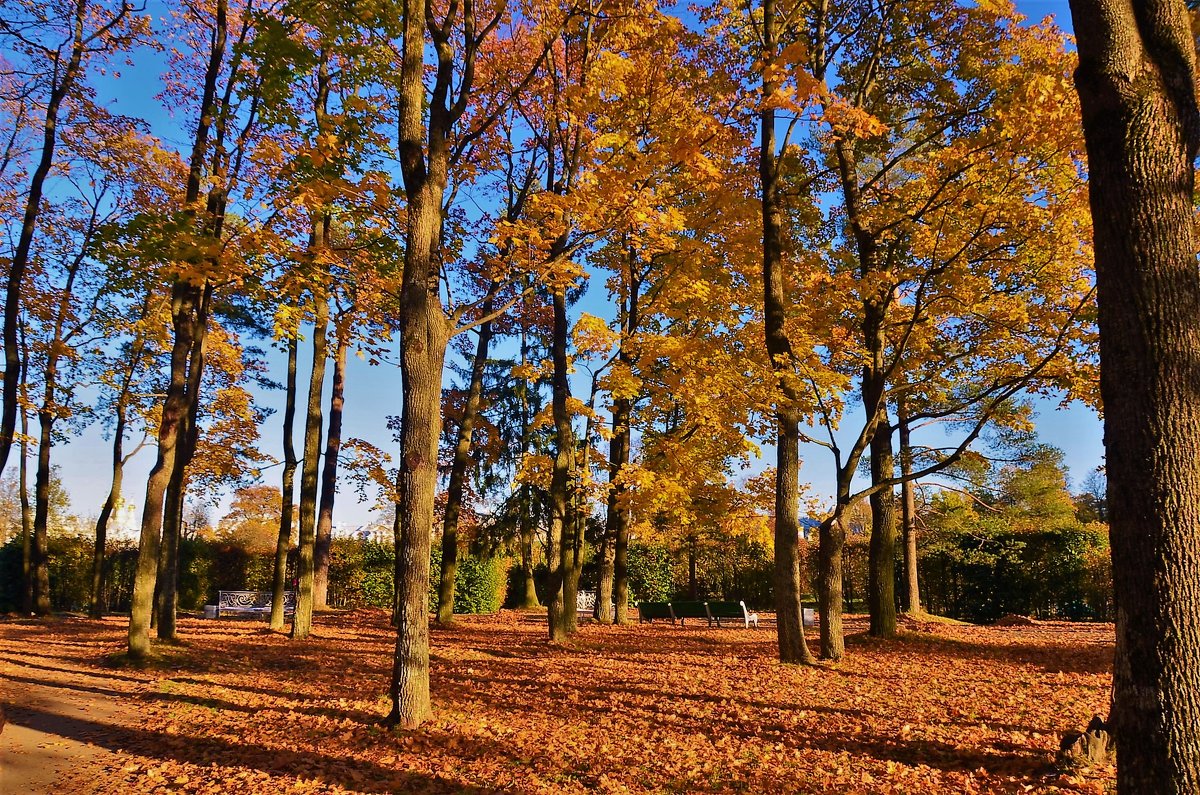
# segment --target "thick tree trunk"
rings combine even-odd
[[[149,652],[149,628],[154,603],[163,517],[165,493],[174,470],[180,431],[187,412],[187,372],[191,349],[196,332],[196,311],[199,298],[197,288],[179,280],[172,289],[172,310],[174,337],[170,366],[170,379],[159,425],[157,460],[149,475],[143,508],[137,565],[135,573],[128,638],[130,658],[144,659]]]
[[[764,109],[760,111],[759,126],[760,141],[759,160],[760,192],[763,231],[762,252],[765,345],[776,376],[776,486],[774,540],[774,581],[778,650],[781,663],[813,663],[803,632],[801,600],[803,592],[799,563],[799,410],[796,404],[798,396],[791,382],[796,364],[791,342],[786,333],[787,297],[784,274],[785,262],[783,214],[779,193],[779,166],[776,135],[776,114],[771,102],[779,87],[774,78],[765,78],[763,84]],[[778,47],[775,0],[763,0],[763,60],[769,66],[774,64]],[[831,566],[841,558],[828,560]],[[827,560],[822,555],[823,572]],[[829,622],[822,622],[823,631]]]
[[[283,460],[281,509],[274,561],[272,588],[272,607],[270,617],[270,628],[275,631],[283,631],[285,624],[285,599],[287,566],[293,525],[294,489],[295,474],[298,465],[293,438],[297,396],[298,335],[293,332],[288,342],[285,408],[283,419]]]
[[[920,614],[922,610],[919,585],[915,490],[915,484],[911,478],[913,470],[913,457],[909,424],[902,405],[898,411],[898,420],[901,472],[903,479],[901,495],[901,508],[904,557],[904,612],[911,614]]]
[[[593,615],[597,622],[605,625],[614,623],[615,613],[613,606],[614,588],[614,556],[613,540],[608,534],[606,530],[600,539],[597,551],[598,573],[597,601]]]
[[[568,570],[571,565],[571,552],[568,547],[571,537],[568,490],[574,446],[568,409],[569,390],[567,352],[568,325],[565,294],[560,289],[552,297],[554,318],[552,340],[553,377],[552,413],[555,427],[556,452],[552,472],[549,499],[550,514],[549,545],[549,577],[548,610],[549,637],[553,641],[565,640],[570,633],[566,613],[575,609],[575,604],[567,604],[564,591]]]
[[[319,511],[314,551],[314,606],[319,609],[327,608],[327,601],[333,519],[337,485],[338,459],[340,454],[342,422],[345,401],[344,388],[346,361],[349,344],[349,334],[338,327],[334,359],[334,368],[331,389],[328,429],[322,471]]]
[[[870,498],[872,520],[868,564],[868,598],[871,635],[884,638],[895,637],[897,630],[897,619],[895,593],[896,524],[896,503],[894,489],[889,487],[874,492]],[[885,414],[871,441],[871,471],[873,485],[896,477],[890,425]]]
[[[157,637],[163,640],[176,640],[176,633],[179,545],[181,539],[187,480],[186,472],[193,459],[198,445],[200,394],[207,350],[207,326],[213,292],[212,283],[205,283],[195,315],[195,332],[192,340],[185,399],[187,407],[184,419],[180,426],[177,450],[165,498],[157,596]]]
[[[475,423],[482,404],[483,378],[489,352],[492,334],[490,321],[480,326],[476,350],[472,363],[467,397],[457,435],[451,466],[441,538],[442,553],[437,618],[439,624],[448,625],[453,621],[455,581],[458,555],[458,530]],[[480,310],[484,316],[491,314],[493,307],[490,293]]]
[[[1200,138],[1200,123],[1195,90],[1195,43],[1183,0],[1071,0],[1080,61],[1075,80],[1082,104],[1095,242],[1109,516],[1117,618],[1111,725],[1117,744],[1117,786],[1120,793],[1171,795],[1200,792],[1200,636],[1200,437],[1200,277],[1194,228],[1194,165]]]
[[[327,355],[327,330],[329,314],[328,299],[320,287],[314,293],[313,349],[307,403],[300,490],[299,513],[298,560],[297,570],[298,592],[291,633],[292,639],[305,639],[311,632],[314,601],[316,514],[323,417],[322,397]],[[321,256],[330,219],[326,218],[317,222],[312,238],[311,250]]]
[[[397,639],[390,695],[393,707],[385,723],[414,729],[432,714],[429,692],[429,616],[430,554],[437,476],[437,454],[441,423],[441,394],[443,365],[449,336],[449,321],[440,305],[435,278],[416,281],[406,278],[402,291],[401,329],[403,393],[401,451],[398,490],[403,510],[399,515],[399,539],[397,551]],[[409,206],[409,242],[404,271],[408,273],[433,274],[433,247],[440,224],[440,189],[420,194],[421,201]]]
[[[819,528],[818,577],[821,657],[828,660],[840,660],[844,655],[845,649],[842,620],[842,550],[845,540],[845,531],[840,516],[836,514],[821,523]]]
[[[199,330],[197,314],[201,306],[201,286],[176,277],[172,285],[171,309],[174,340],[172,346],[168,387],[159,422],[157,459],[148,477],[139,538],[139,551],[134,580],[128,636],[128,654],[134,660],[144,659],[149,653],[149,627],[154,605],[165,493],[173,473],[181,429],[188,412],[188,369],[193,343]],[[214,17],[214,27],[202,89],[197,126],[189,162],[189,170],[183,205],[189,211],[199,200],[212,127],[216,113],[216,93],[226,49],[228,29],[227,0],[217,0]]]

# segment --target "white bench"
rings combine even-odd
[[[219,591],[217,604],[215,605],[214,618],[220,618],[222,614],[240,614],[269,615],[272,607],[272,593],[260,591]],[[296,605],[296,591],[284,591],[284,615],[294,614]]]

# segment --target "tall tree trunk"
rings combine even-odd
[[[541,607],[536,591],[536,586],[534,574],[534,531],[531,507],[531,491],[529,486],[521,485],[520,526],[521,563],[523,586],[518,598],[518,609],[534,610]]]
[[[301,475],[297,573],[299,582],[291,635],[292,639],[304,639],[310,634],[314,604],[316,541],[316,519],[322,426],[322,395],[326,365],[329,312],[330,266],[326,261],[330,239],[331,216],[327,208],[323,208],[314,220],[309,249],[315,269],[313,276],[318,282],[312,290],[314,308],[312,369],[310,375]],[[330,89],[328,54],[322,48],[317,70],[317,88],[314,104],[315,129],[318,136],[326,134],[329,124],[327,113]]]
[[[174,337],[170,365],[170,379],[159,423],[157,460],[149,475],[143,508],[137,565],[135,572],[128,637],[129,655],[136,660],[145,658],[149,651],[149,628],[154,604],[163,521],[164,499],[174,468],[181,428],[187,413],[187,386],[188,364],[196,331],[196,311],[199,300],[197,287],[178,280],[172,288],[172,312]]]
[[[776,112],[771,102],[779,87],[776,78],[765,77],[763,83],[763,105],[759,120],[760,147],[759,154],[760,193],[763,231],[762,251],[765,345],[776,375],[778,393],[775,410],[777,455],[774,541],[774,582],[778,649],[780,662],[810,664],[813,660],[803,633],[801,600],[803,591],[799,562],[799,428],[800,414],[793,382],[796,363],[792,345],[786,331],[787,299],[784,274],[785,263],[783,213],[779,192],[779,164],[776,135]],[[775,64],[778,46],[775,0],[763,0],[763,62],[769,68]]]
[[[192,348],[199,330],[197,314],[202,303],[201,286],[177,277],[172,284],[171,307],[174,339],[171,352],[169,382],[159,424],[157,459],[148,477],[139,538],[139,550],[132,597],[130,622],[128,632],[128,654],[134,660],[144,659],[149,653],[149,627],[154,603],[165,494],[174,469],[181,426],[188,412],[188,374]],[[213,28],[192,149],[183,205],[189,213],[199,200],[209,145],[209,138],[216,115],[217,87],[225,55],[228,35],[228,0],[217,0]]]
[[[409,210],[409,238],[401,303],[403,396],[400,463],[398,490],[403,510],[399,515],[399,543],[397,549],[397,641],[391,685],[392,710],[385,723],[411,729],[419,725],[432,714],[429,693],[429,612],[430,556],[437,476],[437,454],[441,423],[441,390],[445,353],[449,338],[449,321],[440,304],[435,278],[409,279],[407,273],[433,274],[433,248],[440,225],[441,189],[427,191]]]
[[[52,437],[53,413],[44,407],[38,414],[40,432],[35,479],[35,502],[33,539],[34,612],[41,617],[51,614],[49,585],[48,514],[49,504],[50,456]],[[48,391],[53,392],[53,387],[48,385]]]
[[[185,400],[187,405],[185,416],[180,428],[177,451],[164,502],[164,514],[157,594],[157,637],[162,640],[176,641],[176,625],[179,566],[179,546],[181,541],[187,484],[187,469],[194,458],[198,443],[200,394],[205,364],[208,338],[207,331],[213,288],[212,283],[205,283],[196,313],[196,328],[192,343]]]
[[[9,264],[4,311],[3,336],[5,359],[3,382],[3,407],[0,413],[0,472],[5,468],[13,441],[17,418],[21,365],[21,354],[18,330],[24,274],[28,264],[41,207],[45,183],[53,164],[57,140],[57,123],[62,104],[72,89],[80,71],[82,57],[86,49],[84,25],[90,10],[87,0],[75,0],[72,18],[72,48],[65,63],[56,61],[42,128],[42,141],[37,165],[32,174],[21,227],[16,248]]]
[[[489,352],[492,334],[490,321],[480,325],[476,350],[472,364],[467,397],[458,431],[452,460],[443,522],[441,546],[442,552],[438,599],[437,622],[442,625],[449,625],[453,620],[455,579],[457,570],[458,548],[458,527],[471,448],[473,431],[482,402],[483,378]],[[490,315],[493,310],[494,289],[489,292],[481,310],[483,315]]]
[[[564,590],[568,570],[571,566],[570,539],[571,535],[569,511],[569,481],[574,455],[574,445],[568,408],[569,392],[567,350],[568,323],[565,292],[558,290],[552,295],[553,311],[552,354],[553,365],[552,388],[552,413],[555,429],[556,453],[553,464],[549,498],[550,507],[549,554],[550,575],[549,579],[548,610],[549,637],[553,641],[565,640],[569,633],[567,611],[575,609],[575,604],[566,604]]]
[[[344,385],[349,335],[337,322],[336,342],[329,414],[329,422],[322,468],[319,512],[314,550],[314,606],[321,609],[327,608],[327,602],[333,518],[337,486],[338,458],[340,454],[342,422],[344,407]]]
[[[904,555],[904,612],[915,615],[922,613],[919,583],[916,517],[915,484],[911,478],[913,470],[913,457],[909,424],[902,401],[898,409],[898,423],[902,482],[901,501],[902,531]]]
[[[629,621],[628,554],[629,531],[628,509],[622,505],[622,499],[627,487],[618,479],[620,473],[630,460],[630,421],[632,413],[632,401],[627,398],[616,398],[613,403],[612,421],[613,431],[610,443],[610,482],[616,481],[609,491],[606,517],[607,533],[613,544],[613,567],[615,614],[615,624],[626,625]]]
[[[870,634],[876,637],[890,638],[896,636],[897,624],[895,589],[896,528],[896,502],[893,488],[889,487],[874,492],[870,497],[872,521],[868,561],[868,598],[870,618]],[[884,406],[885,417],[877,428],[871,443],[871,471],[873,484],[877,484],[895,478],[895,466],[890,425],[887,419]]]
[[[820,618],[820,649],[821,657],[828,660],[840,660],[844,655],[845,649],[842,620],[842,551],[845,540],[845,530],[839,513],[835,511],[835,515],[821,522],[819,529],[818,558],[818,591]]]
[[[270,628],[275,631],[283,631],[285,624],[285,597],[287,566],[292,536],[295,475],[298,465],[293,438],[297,393],[298,336],[294,331],[288,340],[288,351],[285,406],[283,421],[283,440],[284,462],[282,477],[281,509],[274,561],[272,588],[272,607],[270,615]]]
[[[120,503],[125,461],[123,447],[126,419],[123,412],[119,411],[113,441],[113,468],[110,489],[97,519],[93,553],[91,599],[89,610],[89,616],[96,619],[102,618],[105,611],[105,569],[107,534],[108,525],[116,508]]]
[[[1182,0],[1071,0],[1080,61],[1075,80],[1082,104],[1095,242],[1109,518],[1117,615],[1111,725],[1116,737],[1118,792],[1168,795],[1200,792],[1200,637],[1195,626],[1200,610],[1200,453],[1200,286],[1194,227],[1194,165],[1200,138],[1195,82],[1195,46],[1187,6]]]
[[[23,587],[22,610],[25,615],[32,615],[34,610],[34,598],[35,590],[33,572],[33,509],[29,498],[28,479],[28,443],[29,433],[27,412],[21,411],[22,436],[19,445],[20,456],[19,471],[19,497],[21,510],[22,544],[23,557],[22,561]]]
[[[293,639],[307,638],[311,630],[314,600],[316,514],[323,417],[322,396],[327,355],[327,330],[329,314],[328,299],[322,287],[314,290],[313,350],[307,403],[300,491],[298,553],[298,592],[291,633]],[[328,217],[317,221],[312,238],[311,251],[320,253],[323,248],[329,221]]]
[[[518,608],[532,610],[541,607],[537,596],[534,575],[534,524],[532,510],[532,489],[528,484],[521,484],[519,497],[521,560],[523,587],[518,599]],[[519,397],[521,420],[521,447],[523,455],[529,453],[531,417],[528,392],[530,383],[528,376],[524,376],[517,386]],[[528,332],[522,324],[520,350],[522,371],[528,362]]]

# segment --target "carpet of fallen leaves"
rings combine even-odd
[[[121,619],[0,622],[0,673],[18,682],[23,677],[85,690],[122,703],[121,719],[104,725],[79,717],[71,731],[108,750],[90,769],[71,772],[62,792],[292,793],[491,792],[548,793],[944,793],[1105,792],[1112,787],[1112,769],[1060,773],[1052,765],[1060,734],[1105,711],[1109,696],[1112,625],[1051,623],[1006,628],[908,622],[901,638],[885,642],[866,637],[862,620],[850,619],[846,660],[814,667],[783,666],[774,660],[774,629],[679,627],[661,623],[621,628],[585,625],[569,645],[547,643],[544,616],[511,612],[489,617],[463,617],[455,629],[433,630],[432,687],[436,716],[420,730],[389,732],[376,723],[387,710],[386,691],[393,637],[384,612],[362,611],[318,615],[314,639],[298,644],[252,620],[181,621],[182,645],[160,647],[161,659],[144,670],[119,665],[126,623]]]

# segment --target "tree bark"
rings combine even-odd
[[[533,557],[534,531],[531,507],[531,491],[529,486],[521,485],[520,526],[521,562],[523,585],[518,600],[518,609],[534,610],[541,607],[536,591]]]
[[[813,660],[803,633],[801,599],[803,592],[799,563],[799,428],[800,416],[794,384],[796,360],[786,330],[787,296],[784,273],[785,261],[784,213],[779,194],[779,165],[776,134],[776,113],[771,103],[779,87],[776,78],[763,77],[763,107],[759,115],[759,164],[762,235],[763,300],[765,344],[775,376],[778,393],[775,409],[777,455],[774,542],[774,581],[778,649],[780,662],[811,664]],[[769,68],[778,55],[775,0],[763,0],[763,61]]]
[[[195,315],[195,332],[192,342],[185,399],[187,407],[180,429],[178,446],[165,499],[157,594],[157,637],[162,640],[176,641],[176,627],[179,545],[182,534],[183,516],[187,484],[187,469],[194,457],[198,445],[200,395],[207,348],[207,326],[213,291],[212,283],[205,283]]]
[[[1183,0],[1071,0],[1080,63],[1075,78],[1082,107],[1095,242],[1109,518],[1117,615],[1111,726],[1117,742],[1117,786],[1120,793],[1180,794],[1200,792],[1200,637],[1195,626],[1200,610],[1200,379],[1200,284],[1194,227],[1194,165],[1200,139],[1195,83],[1195,43]]]
[[[441,541],[442,553],[437,618],[438,623],[444,626],[453,622],[455,580],[458,555],[458,528],[470,455],[474,427],[482,402],[483,378],[489,352],[492,334],[490,321],[480,325],[476,350],[472,363],[467,397],[457,435],[449,478]],[[481,309],[483,315],[490,315],[493,309],[492,293],[488,294]]]
[[[870,634],[876,637],[889,638],[897,634],[897,621],[895,589],[896,525],[896,502],[893,488],[889,487],[873,492],[870,498],[872,521],[868,562],[868,598],[870,618]],[[883,419],[877,427],[871,443],[871,470],[873,483],[877,484],[895,478],[895,466],[890,425],[887,418],[885,405]]]
[[[834,516],[822,521],[819,530],[818,555],[818,591],[820,618],[820,637],[821,657],[828,660],[840,660],[845,652],[842,617],[842,551],[845,540],[845,531],[839,514],[835,512]]]
[[[33,509],[29,498],[28,481],[28,414],[22,410],[21,415],[22,436],[19,446],[20,453],[19,478],[19,496],[21,511],[22,539],[23,590],[22,607],[24,615],[32,615],[34,610],[35,590],[33,571]]]
[[[186,417],[187,368],[195,332],[195,312],[198,301],[197,288],[183,281],[176,281],[172,291],[172,310],[174,337],[170,366],[170,379],[159,425],[157,460],[149,475],[143,508],[137,565],[135,573],[128,638],[129,656],[136,660],[144,659],[149,653],[149,630],[155,595],[163,519],[164,499],[174,468],[181,426]]]
[[[314,550],[314,605],[321,609],[327,607],[327,602],[333,518],[337,486],[338,458],[340,454],[342,423],[345,399],[344,386],[347,354],[349,346],[349,333],[341,328],[342,323],[336,323],[336,341],[330,401],[329,420],[322,471],[319,511]]]
[[[322,285],[314,289],[313,301],[314,307],[312,363],[309,380],[300,488],[298,552],[298,592],[291,633],[293,639],[306,639],[311,631],[314,602],[315,558],[317,496],[323,419],[322,397],[327,355],[327,330],[329,315],[328,299]],[[327,215],[316,222],[309,249],[318,257],[322,257],[330,221]]]
[[[284,463],[282,475],[281,509],[274,561],[272,588],[272,607],[270,617],[270,628],[275,631],[283,631],[285,624],[285,608],[284,603],[288,557],[290,549],[293,522],[294,490],[295,473],[298,467],[293,438],[297,396],[298,334],[292,333],[288,341],[288,354],[285,390],[286,394],[283,421],[283,439]]]
[[[558,290],[552,295],[553,311],[552,356],[553,364],[552,389],[552,413],[555,429],[556,453],[553,464],[549,497],[550,519],[548,619],[550,641],[562,641],[568,637],[570,629],[566,613],[575,609],[575,605],[566,603],[564,589],[571,562],[571,552],[568,546],[572,537],[569,513],[569,481],[574,455],[574,444],[568,408],[569,393],[567,350],[568,325],[565,292]]]
[[[901,506],[904,558],[904,612],[915,615],[922,613],[919,583],[916,517],[915,484],[912,479],[913,461],[909,424],[902,402],[898,410],[898,424],[900,451],[900,464],[903,481],[901,488]]]
[[[148,632],[153,609],[162,526],[165,493],[174,469],[180,430],[188,412],[187,393],[190,352],[196,336],[202,286],[177,276],[172,285],[171,308],[174,339],[171,353],[169,383],[160,418],[157,459],[148,477],[139,538],[139,552],[134,581],[128,637],[128,653],[132,660],[143,660],[150,651]],[[208,61],[203,81],[197,126],[193,142],[183,206],[190,212],[200,197],[204,168],[217,104],[216,91],[226,50],[228,31],[228,0],[217,0]]]

